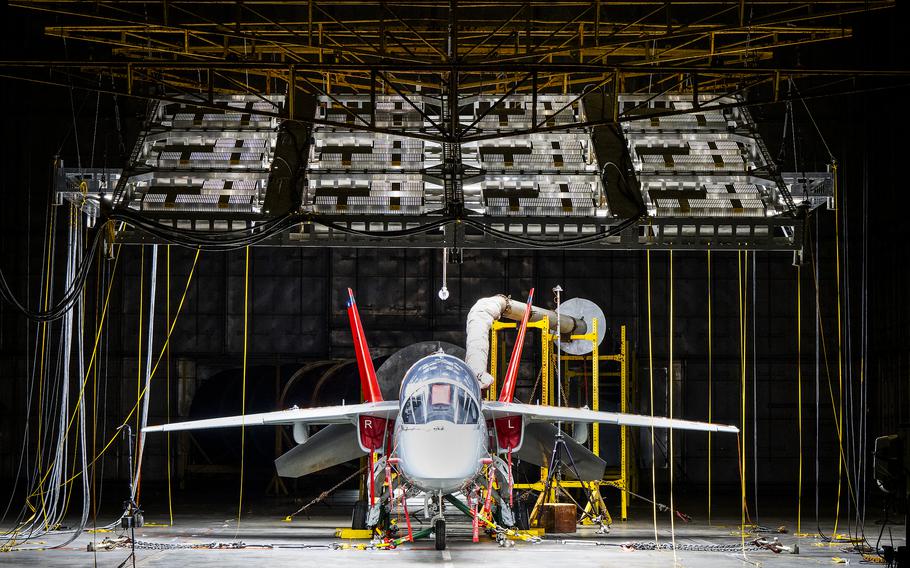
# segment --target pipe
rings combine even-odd
[[[493,377],[488,373],[489,351],[489,335],[493,322],[502,318],[521,322],[527,306],[504,295],[498,295],[479,299],[469,311],[466,323],[466,347],[465,362],[474,373],[483,390],[487,388],[493,383]],[[556,333],[558,324],[560,334],[566,335],[587,333],[587,325],[585,321],[562,313],[558,319],[554,311],[532,306],[529,321],[534,322],[549,317],[550,333]]]

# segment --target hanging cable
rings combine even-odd
[[[758,451],[758,406],[757,401],[758,393],[757,386],[758,382],[757,363],[757,262],[757,251],[752,251],[752,291],[751,295],[752,303],[751,315],[752,327],[752,395],[753,409],[752,418],[753,426],[752,430],[753,444],[753,492],[754,498],[752,511],[755,516],[752,518],[753,524],[760,524],[759,518],[758,491],[759,483],[758,466],[759,462]]]
[[[45,292],[49,297],[43,302],[45,307],[37,311],[30,309],[15,296],[1,268],[0,271],[0,298],[8,302],[18,311],[30,319],[37,322],[47,322],[60,319],[73,307],[79,298],[86,280],[90,272],[96,248],[101,239],[103,224],[98,224],[92,231],[88,246],[73,280],[67,283],[62,296],[57,302],[51,304],[49,295],[52,285],[45,286]],[[46,276],[50,278],[50,270]]]
[[[669,419],[674,419],[674,366],[673,355],[674,335],[673,318],[674,296],[673,252],[671,248],[669,252],[669,276],[668,280],[669,296],[668,318],[669,322],[668,343],[668,372],[669,402]],[[668,429],[669,447],[669,495],[670,509],[669,513],[671,534],[671,541],[673,552],[674,566],[678,565],[677,551],[675,533],[675,520],[676,512],[674,498],[674,433],[672,426]]]
[[[249,294],[249,279],[250,269],[249,265],[250,255],[250,250],[248,246],[245,251],[244,299],[243,334],[243,351],[241,393],[241,416],[245,416],[246,404],[246,387],[248,348],[248,324],[249,308],[248,304]],[[241,442],[240,475],[238,507],[237,518],[237,530],[239,533],[242,511],[244,480],[245,435],[245,424],[243,418],[241,421]]]
[[[856,462],[856,443],[857,439],[855,429],[852,330],[852,311],[850,277],[851,272],[850,265],[849,202],[846,191],[840,191],[841,199],[839,210],[842,214],[843,247],[841,252],[843,256],[843,278],[841,287],[844,303],[843,308],[844,320],[843,324],[844,346],[844,390],[842,411],[844,418],[844,428],[842,433],[845,447],[844,466],[847,470],[848,478],[858,479],[853,468]],[[854,503],[856,499],[855,494],[846,500],[846,511],[845,518],[847,525],[846,534],[851,540],[859,531],[854,531],[853,520]]]
[[[99,73],[98,82],[99,89],[96,96],[96,109],[93,123],[92,140],[90,151],[89,168],[94,168],[94,162],[96,142],[100,110],[101,84],[102,77]]]
[[[541,238],[536,238],[517,235],[497,229],[485,223],[470,218],[466,218],[461,220],[465,225],[482,231],[490,235],[507,241],[530,246],[541,247],[568,247],[594,243],[616,235],[638,222],[640,217],[632,217],[608,229],[598,233],[563,239]]]
[[[864,527],[867,501],[867,462],[866,441],[868,433],[867,428],[867,418],[868,414],[865,410],[868,402],[868,382],[866,377],[868,356],[868,260],[869,229],[868,222],[870,213],[868,200],[869,192],[868,154],[865,150],[863,154],[862,238],[861,295],[861,320],[860,327],[861,331],[860,354],[861,358],[860,367],[860,390],[861,394],[860,403],[861,428],[860,435],[860,450],[859,454],[861,459],[860,476],[858,486],[862,488],[862,495],[861,502],[863,512],[859,513],[859,526]]]
[[[193,279],[199,256],[198,249],[189,273],[184,291],[176,310],[175,317],[170,326],[164,343],[152,369],[151,376],[153,378],[162,359],[185,302],[187,294]],[[95,455],[90,463],[86,464],[87,467],[94,467],[95,463],[104,456],[120,436],[120,429],[110,438],[97,455]],[[87,470],[83,470],[75,474],[64,482],[56,485],[52,485],[52,487],[61,487],[82,475]],[[139,403],[137,399],[137,403],[133,406],[124,419],[123,424],[127,423],[138,409]],[[105,528],[112,528],[119,523],[119,520],[104,527]],[[145,394],[143,391],[140,395],[140,399]]]
[[[82,383],[77,400],[77,405],[69,419],[63,435],[64,441],[68,439],[73,424],[82,406],[82,401],[89,378],[96,363],[99,350],[99,341],[107,319],[108,310],[113,284],[113,276],[116,272],[119,254],[115,259],[112,276],[109,280],[100,319],[100,326],[96,333],[88,366],[83,375]],[[46,473],[38,482],[38,489],[33,490],[29,497],[45,494],[44,486],[55,467],[56,459],[48,465]],[[75,475],[59,485],[63,487],[69,485],[77,476]],[[31,519],[26,519],[17,527],[17,531],[22,533],[22,524],[30,523]],[[46,520],[45,530],[49,529],[53,525]]]
[[[71,314],[72,319],[76,345],[72,346],[74,339],[70,338],[72,348],[76,359],[77,376],[82,377],[84,373],[84,347],[83,343],[84,333],[85,305],[84,288]],[[78,445],[74,444],[70,471],[76,471],[77,460],[81,452],[84,462],[85,454],[84,442],[85,432],[84,398],[88,375],[85,375],[85,379],[78,395],[74,415],[79,417],[79,434],[77,439]],[[71,228],[73,248],[72,252],[73,266],[78,265],[82,250],[82,241],[83,229],[78,208],[71,204],[70,209]],[[74,490],[73,483],[67,483],[65,488],[66,497],[61,518],[65,518],[68,514]],[[83,513],[87,513],[87,507],[85,501],[88,492],[86,487],[83,492]],[[79,532],[85,527],[85,520],[76,531]],[[85,181],[81,185],[83,193],[85,190]],[[87,478],[83,478],[83,482],[87,482]]]
[[[648,345],[649,377],[649,389],[650,411],[651,417],[654,418],[654,384],[653,361],[652,320],[651,268],[650,248],[646,253],[647,277]],[[655,543],[659,542],[658,533],[657,517],[656,476],[656,449],[655,430],[653,424],[650,428],[651,462],[652,500],[652,512]]]
[[[813,270],[813,285],[815,301],[816,355],[816,457],[815,469],[816,531],[820,538],[826,542],[832,539],[825,535],[820,526],[820,493],[819,489],[820,459],[819,445],[821,432],[820,425],[820,385],[821,363],[823,357],[832,411],[835,423],[835,428],[837,432],[837,411],[828,357],[827,346],[824,335],[820,299],[820,284],[819,273],[820,269],[819,254],[819,224],[816,219],[815,226],[815,235],[814,246],[810,246],[810,259]]]
[[[739,463],[741,488],[741,532],[743,548],[745,554],[745,539],[747,520],[750,521],[747,500],[747,457],[745,444],[746,436],[746,402],[747,398],[746,335],[748,313],[746,299],[748,284],[748,252],[740,250],[738,254],[738,287],[739,321],[740,367],[741,378],[740,391],[740,413],[741,433],[738,437]]]
[[[79,377],[85,377],[76,399],[76,412],[78,416],[78,435],[77,442],[73,447],[73,462],[70,471],[76,471],[77,455],[81,456],[81,471],[85,472],[87,467],[86,434],[85,389],[89,375],[85,372],[84,349],[83,341],[84,333],[84,295],[80,294],[75,306],[69,315],[70,324],[68,330],[64,373],[67,375],[75,357],[75,371]],[[75,277],[75,270],[82,260],[82,253],[84,248],[82,240],[83,232],[80,221],[81,217],[76,206],[71,206],[70,249],[69,278]],[[62,543],[56,544],[55,549],[66,545],[78,538],[86,526],[90,507],[88,477],[82,476],[82,513],[76,526]],[[64,519],[67,513],[71,498],[76,489],[68,482],[63,488],[66,494],[64,507],[59,517],[60,522]],[[65,396],[69,394],[69,378],[64,378]],[[61,408],[61,424],[66,412]],[[65,447],[62,455],[65,457]]]
[[[166,432],[166,464],[167,486],[168,503],[169,525],[173,526],[173,510],[172,491],[171,468],[171,439],[170,432]],[[166,423],[170,423],[171,417],[170,413],[171,407],[171,371],[170,349],[168,344],[165,348],[166,390]],[[167,244],[166,249],[166,328],[169,329],[171,324],[170,299],[170,289],[171,271],[170,267],[171,253],[171,245]]]
[[[745,449],[746,431],[746,348],[745,338],[746,320],[744,280],[745,273],[743,264],[743,251],[738,251],[738,279],[739,325],[740,370],[740,396],[741,400],[740,417],[741,430],[743,445],[741,452],[741,458],[743,474],[742,485],[746,488],[746,453]],[[746,258],[746,266],[748,266],[748,252],[745,252]],[[743,506],[746,507],[745,497]],[[745,530],[745,523],[743,523],[743,530]]]
[[[81,471],[86,473],[88,460],[87,443],[86,412],[85,388],[90,374],[86,372],[84,343],[85,331],[85,297],[84,290],[77,305],[78,311],[78,346],[77,371],[80,377],[85,377],[77,399],[77,405],[79,409],[79,447]],[[82,476],[82,512],[77,529],[73,533],[65,542],[56,546],[59,548],[74,541],[84,530],[87,524],[91,504],[89,489],[89,479],[87,475]],[[85,244],[81,240],[85,234],[84,230],[79,232],[80,241],[76,241],[79,247],[75,252],[76,258],[81,260]]]
[[[143,330],[144,308],[145,245],[140,245],[139,282],[139,303],[137,340],[138,344],[137,349],[136,404],[139,405],[142,399],[142,374],[143,364],[142,360],[143,348]],[[131,485],[131,496],[135,501],[136,495],[136,489],[138,478],[134,477],[134,481]],[[138,435],[140,431],[140,415],[136,414],[135,431]],[[139,460],[139,445],[137,444],[135,450],[134,461],[138,466]],[[134,472],[129,472],[132,477]]]
[[[840,211],[842,204],[846,203],[845,197],[840,194],[838,184],[838,164],[821,130],[805,100],[800,100],[815,130],[827,153],[832,170],[833,178],[833,194],[835,218],[835,261],[838,339],[838,399],[835,417],[837,428],[839,452],[841,456],[838,462],[837,500],[836,504],[834,530],[832,538],[838,538],[837,530],[839,522],[843,476],[843,469],[848,467],[844,453],[844,432],[843,417],[844,413],[843,340],[844,329],[842,303],[842,289],[848,288],[847,271],[842,278],[841,271],[841,246],[840,232],[841,218]],[[800,99],[801,94],[795,83],[791,78],[790,83]],[[820,317],[817,317],[817,326],[820,326]],[[852,376],[852,366],[847,376]],[[816,268],[816,287],[818,281]],[[850,481],[848,471],[848,486]],[[847,380],[852,386],[852,381]]]
[[[48,434],[56,428],[54,451],[49,457],[47,468],[36,467],[34,480],[30,484],[32,491],[27,497],[18,521],[12,531],[3,534],[3,550],[9,550],[32,538],[56,529],[65,516],[73,494],[72,477],[64,482],[68,469],[75,471],[78,458],[81,454],[81,472],[87,470],[87,437],[85,391],[93,369],[85,367],[83,342],[85,310],[84,297],[80,295],[73,309],[64,318],[55,384],[51,390],[60,389],[60,404],[47,404],[45,409],[39,409],[39,419]],[[82,254],[84,250],[83,229],[77,209],[70,207],[69,240],[65,281],[70,285],[76,276],[77,268],[84,261]],[[41,548],[64,546],[79,536],[87,523],[91,502],[89,480],[85,476],[82,481],[82,514],[74,529],[70,530],[68,538],[62,543]],[[75,399],[76,405],[68,423],[64,429],[70,401],[70,372],[71,368],[81,377],[82,385]],[[78,439],[73,445],[73,465],[68,467],[68,441],[73,422],[78,417]],[[43,294],[49,298],[52,266],[49,262]],[[33,507],[30,500],[40,496],[41,508]],[[57,421],[49,420],[51,412],[58,415]],[[97,341],[93,350],[92,362],[97,352]],[[42,365],[47,368],[48,361],[42,359]],[[27,510],[31,510],[31,515],[26,518]],[[44,455],[39,446],[39,456]],[[50,414],[44,418],[45,410]]]
[[[797,300],[796,304],[797,336],[797,410],[798,432],[798,469],[797,492],[797,536],[802,536],[801,519],[802,485],[803,477],[803,437],[802,426],[803,422],[802,415],[802,378],[801,323],[801,267],[797,264]]]
[[[92,432],[92,455],[96,455],[97,449],[98,397],[99,369],[99,365],[95,365],[93,372],[92,397],[92,413],[93,417]],[[96,256],[96,286],[94,307],[95,311],[94,324],[95,336],[99,338],[100,330],[100,321],[99,323],[102,283],[102,278],[103,274],[102,269],[101,256]],[[97,491],[97,478],[95,472],[95,468],[92,468],[91,476],[92,498],[92,521],[94,530],[97,519],[97,506],[98,502]]]
[[[827,345],[825,338],[824,323],[819,315],[817,321],[821,343],[821,351],[824,358],[825,369],[827,378],[828,392],[835,424],[835,430],[838,441],[838,445],[840,464],[843,466],[842,471],[846,471],[846,482],[848,490],[847,495],[854,500],[854,506],[857,493],[855,492],[850,469],[846,467],[846,457],[842,442],[843,436],[838,424],[839,411],[837,398],[835,394],[835,388],[833,384],[832,373],[829,365]],[[825,536],[817,522],[817,528],[822,539],[829,541],[835,540],[835,536],[829,537]],[[820,288],[819,281],[816,279],[814,283],[816,291],[816,297],[818,297]],[[812,259],[817,271],[817,265],[818,259],[813,256]],[[820,308],[817,302],[817,314],[820,314]]]
[[[120,221],[146,232],[152,236],[174,244],[207,250],[235,250],[261,242],[301,223],[316,223],[341,233],[380,238],[402,238],[435,230],[457,221],[450,217],[444,217],[419,226],[400,230],[375,231],[354,229],[311,214],[302,215],[290,214],[263,222],[248,228],[223,231],[205,231],[175,228],[148,218],[138,212],[123,207],[102,214],[101,221]],[[503,240],[528,246],[543,247],[570,247],[591,244],[616,235],[638,222],[639,217],[632,217],[599,233],[564,239],[533,238],[502,231],[475,219],[467,218],[459,220],[466,225]],[[36,321],[49,321],[60,318],[73,304],[84,286],[92,262],[84,262],[73,281],[60,300],[47,309],[37,312],[29,309],[16,298],[0,268],[0,296],[27,317]],[[101,222],[94,230],[86,259],[90,261],[103,235]]]
[[[814,118],[814,116],[808,106],[805,99],[800,92],[794,80],[790,77],[789,82],[791,87],[796,91],[798,100],[800,100],[815,129],[818,136],[823,145],[831,163],[836,163],[836,159],[834,157],[826,140]]]
[[[837,317],[837,362],[838,392],[836,417],[839,451],[843,453],[843,362],[842,338],[843,334],[841,289],[842,283],[841,275],[840,228],[840,203],[838,190],[837,165],[835,162],[832,166],[833,172],[833,190],[835,205],[835,263],[836,285]],[[832,537],[836,539],[838,535],[837,531],[839,522],[843,470],[844,466],[841,459],[838,459],[837,488],[837,496],[834,526]]]
[[[744,333],[743,270],[743,250],[738,250],[737,255],[738,292],[737,290],[739,309],[739,336],[741,367],[741,407],[740,411],[741,432],[737,434],[737,449],[738,453],[737,468],[739,470],[741,497],[740,503],[741,507],[741,516],[740,533],[742,554],[746,559],[746,530],[747,508],[746,475],[745,448],[745,382]]]
[[[138,504],[139,491],[141,480],[141,470],[145,445],[145,439],[146,435],[144,431],[147,425],[149,405],[151,400],[151,393],[149,386],[151,378],[150,374],[152,358],[153,334],[156,308],[157,290],[158,244],[153,244],[152,249],[152,254],[150,272],[149,307],[144,383],[142,407],[137,434],[137,456],[135,478],[133,485],[134,491],[133,500]]]
[[[44,345],[41,340],[44,324],[35,327],[35,336],[30,369],[27,376],[27,390],[25,416],[25,422],[16,473],[13,477],[13,487],[9,490],[10,495],[3,513],[0,517],[0,525],[5,521],[14,501],[19,481],[22,477],[26,477],[26,485],[30,487],[32,480],[28,463],[29,452],[28,452],[30,433],[32,429],[32,404],[38,379],[39,361],[43,363],[43,356],[39,356],[39,344],[42,351]],[[45,232],[42,250],[48,251],[51,244],[50,228],[51,224],[50,214],[51,208],[49,203],[45,212]],[[44,285],[46,278],[47,264],[42,260],[39,277],[40,289],[43,296],[46,289]],[[40,460],[40,434],[37,440],[38,446],[37,456]],[[39,410],[38,416],[40,421],[41,414]],[[39,391],[38,396],[42,396]]]
[[[81,154],[79,142],[79,134],[77,122],[77,114],[74,103],[73,88],[71,83],[68,90],[69,94],[69,99],[71,111],[71,117],[73,130],[73,134],[75,146],[75,150],[77,161],[77,168],[81,174],[83,170],[81,159]],[[80,107],[79,113],[81,114],[81,111],[87,99],[87,96]],[[64,41],[64,47],[65,45],[65,39]]]
[[[50,396],[51,351],[52,347],[49,337],[49,326],[45,324],[42,328],[42,349],[38,404],[39,420],[39,430],[38,447],[39,454],[38,465],[35,472],[36,480],[42,473],[42,463],[46,445],[50,441],[45,439],[50,435],[52,426],[51,415],[53,411],[53,405],[46,403]],[[54,279],[56,271],[52,258],[56,255],[57,221],[57,216],[55,208],[51,215],[51,237],[52,241],[48,250],[48,267],[46,272],[45,289],[45,306],[54,289]],[[43,529],[47,530],[51,524],[48,514],[43,482],[39,487],[39,494],[44,525]],[[53,458],[48,450],[48,462]],[[50,474],[50,466],[46,471]],[[42,424],[45,428],[42,434]]]
[[[707,341],[708,347],[708,419],[709,424],[713,422],[713,349],[712,340],[713,336],[712,321],[712,290],[713,284],[711,260],[711,249],[707,250],[707,287],[708,297],[707,301],[708,321]],[[707,475],[708,519],[708,524],[711,525],[712,517],[712,432],[708,431],[708,471]]]
[[[40,475],[42,470],[43,448],[43,417],[45,406],[44,402],[45,390],[45,384],[47,368],[46,362],[48,334],[48,321],[41,321],[41,342],[39,372],[38,408],[38,418],[36,464],[36,475]],[[53,266],[52,259],[54,248],[56,221],[56,212],[52,208],[49,217],[46,263],[43,286],[43,302],[42,309],[47,312],[51,288]],[[41,511],[46,527],[48,522],[43,486],[39,484],[39,491]]]

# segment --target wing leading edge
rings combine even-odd
[[[483,403],[483,413],[488,418],[497,418],[520,415],[529,422],[554,422],[558,421],[573,422],[614,424],[624,426],[668,428],[682,430],[738,433],[739,429],[735,426],[677,419],[623,413],[596,411],[578,408],[558,407],[487,401]]]
[[[315,424],[356,424],[361,416],[368,416],[394,419],[399,411],[398,401],[382,401],[348,405],[308,408],[296,408],[280,411],[182,422],[146,427],[143,432],[160,432],[262,425],[291,425],[296,423]]]

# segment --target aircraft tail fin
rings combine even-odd
[[[378,402],[383,400],[374,367],[357,307],[353,291],[348,287],[349,298],[347,308],[353,337],[355,353],[364,397],[367,402]]]
[[[518,329],[518,333],[510,360],[500,393],[500,402],[512,402],[516,385],[519,366],[527,324],[531,313],[534,290],[533,287],[529,293],[526,310]]]

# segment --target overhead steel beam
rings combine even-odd
[[[584,63],[553,63],[505,64],[461,63],[457,66],[460,72],[497,74],[504,72],[601,73],[669,74],[692,73],[729,77],[743,77],[779,74],[782,78],[831,77],[910,77],[910,68],[886,69],[813,67],[809,68],[770,67],[766,68],[721,66],[676,66],[658,65],[644,68],[638,65],[595,65]],[[293,66],[298,71],[329,72],[333,73],[355,71],[368,73],[372,70],[409,74],[449,72],[451,65],[438,63],[414,64],[378,63],[368,64],[303,62],[299,63],[261,62],[144,60],[138,61],[109,60],[105,61],[43,60],[0,60],[0,69],[76,69],[102,71],[119,70],[129,67],[168,70],[193,70],[198,69],[287,71]]]

